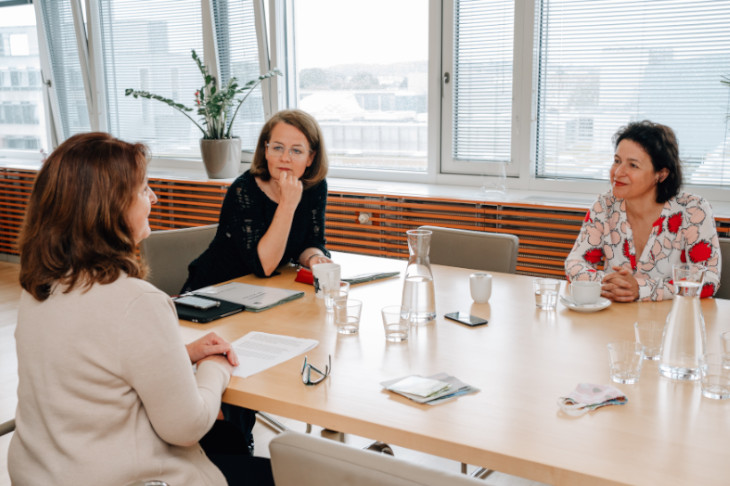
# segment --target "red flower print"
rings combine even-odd
[[[708,283],[703,285],[703,287],[701,291],[700,298],[706,298],[711,297],[714,295],[715,291],[715,285],[711,283]]]
[[[661,217],[657,219],[653,224],[654,227],[658,227],[657,234],[658,235],[660,235],[661,234],[663,230],[663,226],[665,218],[663,217]]]
[[[689,257],[691,262],[695,263],[707,261],[710,257],[712,252],[712,248],[709,242],[705,241],[700,241],[689,249]]]
[[[590,218],[590,212],[589,210],[586,214],[585,219],[584,217],[584,222],[592,222],[592,218]]]
[[[681,226],[683,217],[681,213],[675,213],[669,217],[667,225],[668,230],[672,233],[676,234]]]
[[[686,252],[684,251],[682,251],[680,255],[680,261],[683,263],[687,263],[686,256]]]
[[[629,250],[629,244],[628,240],[624,240],[623,249],[623,255],[628,259],[629,259],[632,269],[632,270],[636,270],[636,268],[637,268],[635,255],[631,254]]]
[[[603,250],[600,248],[596,248],[586,251],[583,257],[585,261],[589,263],[596,264],[600,262],[603,258]]]

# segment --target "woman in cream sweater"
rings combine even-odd
[[[212,333],[186,346],[181,340],[175,308],[168,296],[143,280],[146,271],[135,256],[136,245],[150,234],[148,216],[156,198],[146,182],[146,147],[124,142],[100,132],[74,135],[59,146],[45,162],[36,179],[20,241],[22,290],[16,333],[19,379],[16,430],[10,445],[8,463],[12,484],[97,485],[124,485],[141,480],[161,479],[172,485],[272,484],[269,460],[228,454],[208,457],[197,443],[213,426],[237,357],[228,343]]]

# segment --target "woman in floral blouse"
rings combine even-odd
[[[599,196],[588,212],[575,244],[565,263],[566,274],[569,280],[602,280],[602,296],[616,302],[631,302],[637,300],[662,300],[673,298],[672,266],[679,263],[701,263],[707,267],[701,297],[712,297],[719,288],[721,259],[715,223],[709,203],[701,197],[679,191],[682,181],[682,175],[676,138],[671,128],[648,121],[629,123],[614,135],[615,153],[610,173],[611,191]]]

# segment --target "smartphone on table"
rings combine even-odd
[[[457,312],[459,311],[445,314],[444,317],[451,320],[473,327],[487,324],[489,320],[476,316],[472,315],[466,312]]]
[[[193,295],[185,295],[175,298],[174,300],[176,303],[187,306],[197,309],[201,310],[205,310],[220,306],[220,301],[210,299]]]

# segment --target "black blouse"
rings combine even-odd
[[[278,205],[270,199],[258,186],[253,175],[246,171],[234,181],[228,190],[222,205],[217,233],[206,251],[188,266],[189,276],[182,291],[193,290],[252,273],[260,277],[266,277],[257,250],[257,245],[270,226]],[[304,249],[312,247],[319,248],[325,255],[330,256],[325,247],[325,214],[327,194],[327,184],[324,180],[318,184],[304,191],[295,212],[283,257],[279,265],[297,260]]]

